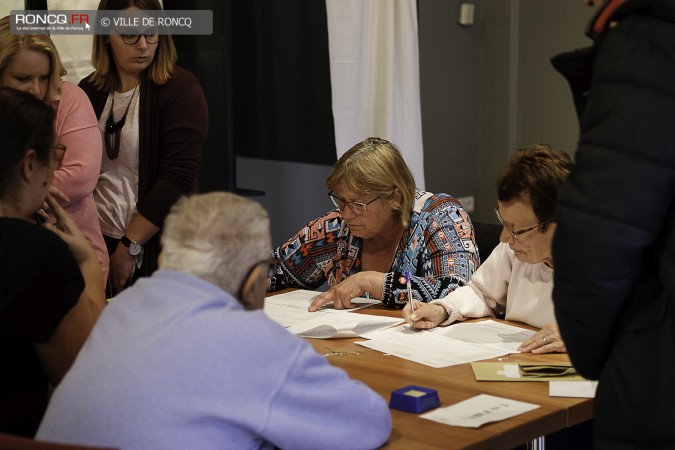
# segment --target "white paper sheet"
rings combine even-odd
[[[481,394],[469,399],[444,408],[438,408],[419,417],[448,425],[477,428],[486,423],[504,420],[522,414],[540,407],[539,405],[483,394]]]
[[[588,398],[594,398],[598,383],[599,382],[587,380],[585,381],[549,381],[549,395],[553,397],[565,397]]]
[[[401,318],[395,318],[380,316],[353,313],[351,312],[381,302],[377,300],[362,298],[356,298],[351,301],[361,306],[346,310],[336,310],[331,303],[314,312],[308,312],[307,309],[318,292],[306,290],[297,290],[286,293],[267,297],[264,306],[265,313],[273,320],[285,327],[290,332],[299,336],[325,339],[332,338],[357,337],[369,332],[390,326],[401,322]]]
[[[332,338],[358,337],[370,332],[402,322],[400,318],[395,318],[346,312],[334,311],[326,311],[321,316],[312,318],[306,321],[298,322],[287,328],[289,332],[304,337],[324,339]]]
[[[332,304],[326,305],[317,312],[310,312],[307,310],[312,301],[320,292],[308,290],[297,290],[285,293],[267,297],[264,304],[264,311],[270,318],[286,328],[293,326],[294,324],[317,318],[323,315],[325,311],[335,310]],[[351,301],[359,306],[349,310],[341,310],[344,311],[352,311],[366,307],[375,304],[382,303],[378,300],[363,298],[356,298]]]
[[[452,366],[495,357],[507,354],[498,350],[466,344],[462,342],[425,332],[415,331],[404,331],[411,328],[405,325],[403,327],[396,327],[396,334],[390,338],[382,337],[368,341],[357,342],[357,344],[385,353],[432,367],[436,368]],[[372,333],[367,333],[366,338]]]
[[[468,323],[457,323],[447,327],[438,327],[431,330],[430,332],[462,341],[471,344],[476,344],[505,351],[509,353],[517,353],[520,345],[531,336],[535,334],[535,331],[529,330],[498,322],[491,320],[480,321],[482,322]]]
[[[363,335],[369,342],[356,342],[360,345],[409,360],[437,368],[483,360],[517,352],[517,347],[535,332],[489,320],[483,322],[454,324],[448,327],[437,328],[430,331],[421,331],[413,330],[407,325],[377,331]]]

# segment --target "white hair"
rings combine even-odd
[[[255,201],[228,192],[214,192],[182,198],[174,205],[166,218],[162,234],[163,255],[161,267],[196,275],[220,287],[236,297],[245,276],[252,266],[271,255],[271,241],[268,215],[264,208]]]

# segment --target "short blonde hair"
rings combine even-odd
[[[91,77],[91,81],[98,90],[112,92],[120,87],[120,82],[107,35],[96,34],[93,41],[92,64],[95,70]],[[163,85],[167,83],[173,73],[177,59],[177,54],[173,39],[170,35],[160,34],[159,40],[153,61],[145,71],[145,77],[154,84]],[[101,0],[98,7],[98,11],[109,10],[124,10],[133,6],[143,10],[163,10],[158,0]]]
[[[351,148],[336,162],[326,181],[326,187],[331,191],[342,188],[356,195],[376,195],[386,200],[394,211],[399,216],[403,229],[408,226],[414,205],[416,189],[414,178],[398,149],[391,143],[383,139],[375,137],[370,137]],[[395,194],[395,189],[399,190],[401,197],[397,200]]]
[[[49,83],[47,91],[43,100],[49,102],[60,100],[62,83],[61,79],[67,72],[62,64],[57,50],[55,45],[49,36],[45,34],[28,35],[12,34],[10,30],[10,16],[6,16],[0,19],[0,74],[3,73],[7,66],[11,64],[19,53],[23,51],[32,51],[44,53],[49,57],[50,63]]]

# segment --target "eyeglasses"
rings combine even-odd
[[[272,258],[265,258],[267,259],[260,260],[251,265],[251,266],[242,280],[237,296],[241,300],[244,286],[251,275],[256,268],[261,265],[265,264],[268,266],[267,279],[272,278],[276,275],[277,269],[277,263],[276,259]]]
[[[245,280],[248,278],[255,268],[261,265],[267,265],[267,278],[273,278],[276,274],[278,269],[278,265],[276,259],[272,258],[268,258],[255,262],[248,271],[246,277],[243,279]]]
[[[59,143],[59,144],[55,145],[51,147],[54,151],[53,150],[52,160],[57,163],[56,164],[56,169],[60,168],[66,152],[67,148],[65,145]]]
[[[332,202],[339,210],[343,211],[345,207],[349,207],[349,208],[354,214],[361,215],[366,214],[368,205],[378,200],[382,196],[378,196],[372,200],[368,202],[348,202],[341,198],[331,191],[328,195]]]
[[[504,228],[515,241],[519,240],[519,236],[520,236],[530,231],[537,229],[550,222],[552,220],[547,220],[531,227],[521,230],[513,230],[506,225],[499,211],[498,206],[494,210],[499,221]]]
[[[138,42],[143,35],[148,45],[157,44],[159,40],[159,34],[156,32],[152,34],[119,34],[123,42],[127,45],[134,45]]]

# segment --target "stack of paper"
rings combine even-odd
[[[474,375],[477,381],[549,381],[554,380],[577,381],[585,380],[576,371],[570,362],[532,362],[528,363],[522,362],[471,362]]]
[[[323,339],[332,338],[357,337],[401,322],[402,318],[395,318],[362,314],[355,314],[351,311],[373,305],[381,301],[364,298],[356,298],[351,301],[361,306],[348,310],[337,310],[330,304],[315,312],[308,312],[308,308],[314,297],[319,293],[315,291],[298,290],[265,298],[264,312],[273,320],[285,327],[290,332],[298,336]]]
[[[516,353],[519,345],[532,335],[533,331],[489,320],[473,323],[464,323],[454,324],[448,327],[436,328],[430,331],[416,331],[406,325],[366,334],[367,341],[357,343],[366,347],[436,368],[444,367],[493,358],[511,353]]]
[[[473,323],[461,323],[426,331],[419,331],[401,323],[403,318],[395,318],[353,313],[354,309],[346,310],[338,310],[328,305],[316,312],[308,312],[308,307],[318,292],[308,290],[296,290],[266,298],[264,310],[269,317],[286,328],[292,333],[302,337],[319,338],[363,337],[369,340],[356,343],[366,347],[436,368],[460,364],[492,358],[516,352],[520,344],[533,335],[533,331],[489,320]],[[358,309],[378,303],[380,301],[364,298],[356,298],[351,301],[359,305]]]

